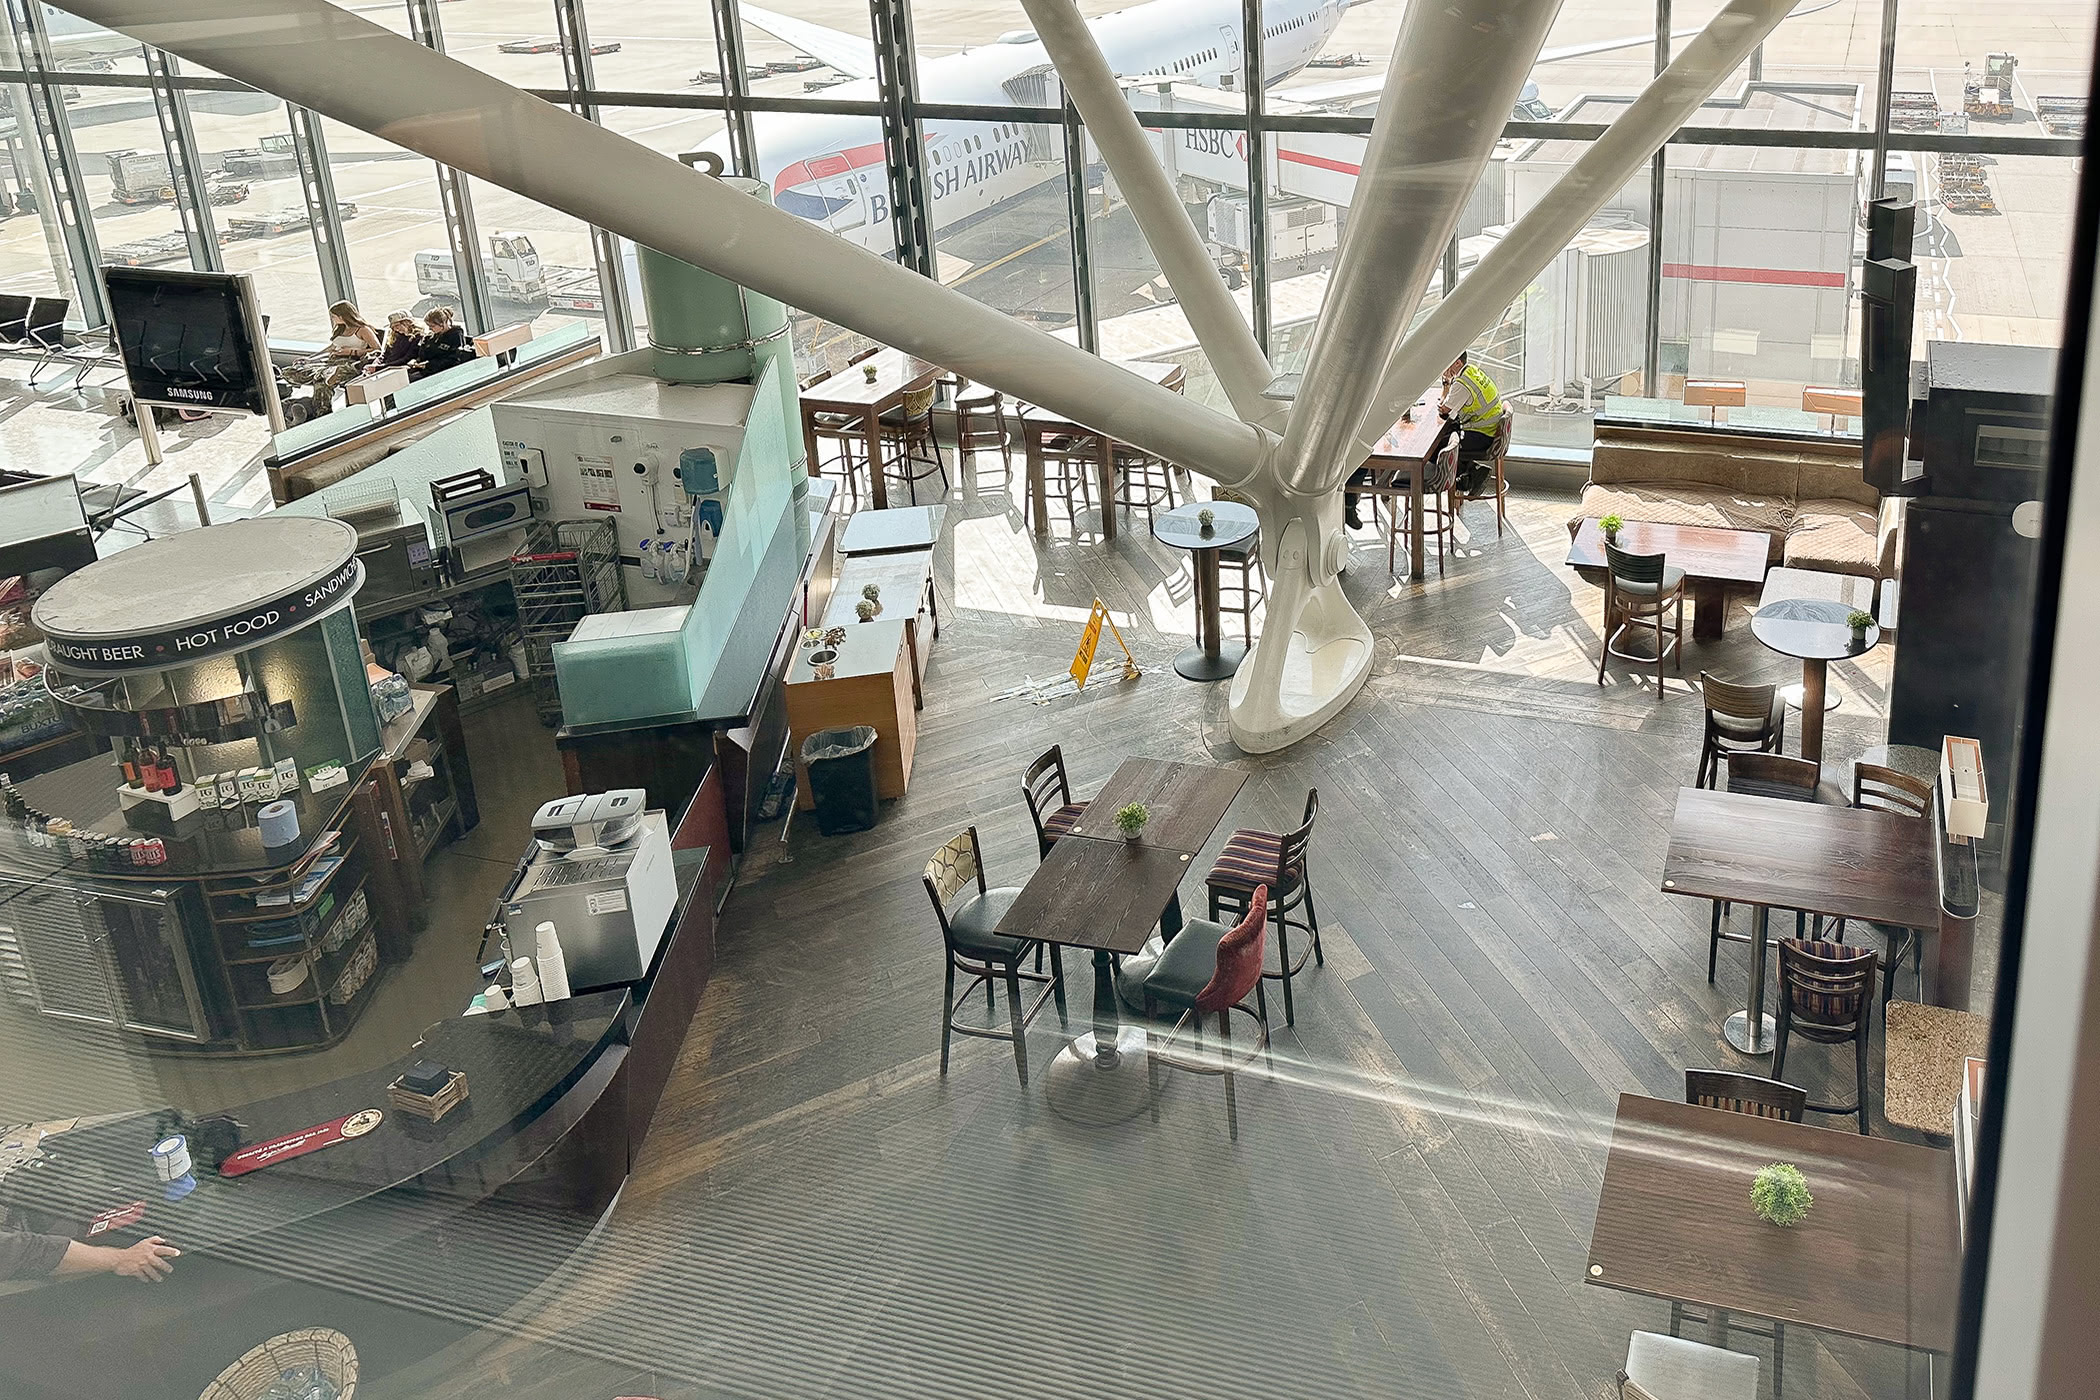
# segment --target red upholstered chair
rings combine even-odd
[[[1232,928],[1207,920],[1191,920],[1166,947],[1143,984],[1143,999],[1149,1012],[1161,1007],[1182,1013],[1171,1029],[1148,1037],[1148,1077],[1153,1121],[1158,1119],[1158,1069],[1162,1065],[1195,1073],[1218,1074],[1224,1077],[1229,1136],[1237,1141],[1235,1073],[1268,1052],[1268,1027],[1263,979],[1263,959],[1267,913],[1267,885],[1254,888],[1244,916]],[[1245,1059],[1234,1059],[1230,1015],[1237,1010],[1256,1025],[1257,1038]],[[1219,1043],[1216,1055],[1204,1052],[1202,1036],[1203,1018],[1215,1014]],[[1255,1007],[1245,1004],[1250,992],[1257,998]]]
[[[1060,746],[1054,745],[1031,764],[1024,777],[1023,792],[1039,842],[1039,857],[1047,857],[1054,842],[1069,832],[1085,812],[1088,802],[1073,800]]]
[[[1256,887],[1267,885],[1271,892],[1269,911],[1276,928],[1280,969],[1263,975],[1282,980],[1287,1025],[1296,1023],[1291,978],[1302,969],[1308,955],[1324,966],[1324,951],[1320,943],[1316,909],[1310,892],[1307,853],[1318,810],[1317,789],[1309,789],[1301,826],[1288,833],[1276,833],[1251,829],[1236,830],[1206,877],[1212,921],[1243,914]],[[1289,934],[1294,926],[1310,934],[1310,947],[1292,961]],[[1301,921],[1289,916],[1302,906],[1307,917]]]
[[[1874,950],[1829,941],[1783,940],[1778,944],[1778,984],[1780,997],[1772,1078],[1782,1080],[1790,1035],[1828,1044],[1852,1043],[1855,1059],[1857,1097],[1854,1106],[1807,1103],[1807,1109],[1821,1113],[1856,1114],[1861,1135],[1868,1134],[1867,1039],[1870,1031],[1879,958]]]

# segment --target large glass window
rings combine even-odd
[[[344,219],[343,240],[361,310],[373,321],[396,308],[422,313],[443,301],[453,300],[450,260],[435,169],[427,159],[329,119],[322,124],[339,211]]]
[[[866,4],[833,4],[818,0],[778,0],[770,7],[741,7],[748,90],[755,95],[780,98],[819,94],[826,98],[873,101],[877,98],[870,15]],[[703,90],[722,91],[728,85],[703,83]]]
[[[721,93],[712,9],[701,1],[671,7],[647,0],[595,0],[585,10],[593,52],[593,74],[598,85],[606,90]]]
[[[71,295],[67,255],[58,224],[50,212],[49,182],[37,157],[34,134],[28,115],[26,87],[0,84],[0,292],[18,295]]]
[[[497,325],[525,321],[544,329],[572,320],[602,321],[604,312],[599,279],[588,226],[579,220],[476,178],[469,181],[476,219],[485,244],[492,307]]]
[[[82,198],[91,215],[104,262],[117,265],[189,267],[191,262],[151,93],[143,88],[97,87],[85,83],[63,89],[65,116],[82,163]],[[143,51],[134,47],[105,59],[116,73],[144,75]]]
[[[458,0],[439,6],[445,53],[508,83],[528,88],[560,88],[566,85],[551,0]]]
[[[270,317],[271,334],[282,339],[326,340],[328,320],[314,237],[301,191],[287,110],[282,102],[257,93],[193,92],[182,95],[190,110],[225,270],[252,274],[262,311]],[[367,308],[375,316],[391,308]]]
[[[2061,1],[2006,8],[1980,5],[1899,5],[1891,125],[1894,130],[2023,137],[2081,135],[2094,48],[2095,8],[2089,5]]]

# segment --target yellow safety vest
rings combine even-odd
[[[1462,369],[1457,381],[1465,385],[1468,392],[1467,401],[1459,407],[1456,416],[1463,430],[1494,433],[1501,410],[1499,391],[1491,379],[1478,367],[1469,363]]]

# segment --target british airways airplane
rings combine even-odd
[[[878,252],[891,253],[889,194],[878,121],[867,116],[767,115],[758,126],[758,167],[778,206]],[[1239,0],[1153,0],[1090,20],[1090,27],[1112,70],[1123,77],[1150,76],[1226,89],[1243,81]],[[925,121],[925,172],[937,231],[974,218],[1056,176],[1062,164],[1061,144],[1029,151],[1030,127],[1020,122]],[[921,99],[930,102],[981,105],[1055,105],[1059,100],[1050,58],[1032,30],[1005,33],[994,42],[920,63]],[[826,99],[874,101],[879,97],[870,40],[745,4],[740,12],[749,23],[855,80],[826,90]],[[1354,0],[1267,0],[1264,6],[1263,81],[1271,86],[1295,74],[1319,54]],[[728,160],[726,135],[703,145]]]

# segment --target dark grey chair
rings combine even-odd
[[[925,867],[923,880],[939,921],[945,945],[946,965],[940,1071],[947,1073],[952,1033],[1012,1041],[1021,1083],[1028,1083],[1026,1026],[1054,996],[1061,1024],[1066,1020],[1066,1003],[1058,945],[1049,945],[1051,975],[1021,971],[1021,963],[1039,947],[1036,941],[999,935],[994,929],[1021,892],[1017,887],[987,889],[976,829],[973,825],[941,845]],[[994,983],[1004,983],[1009,1003],[1011,1031],[955,1024],[957,972],[973,979],[963,992],[965,1000],[980,981],[985,987],[988,1011],[995,1008]],[[1022,1010],[1021,982],[1048,984],[1030,1007]],[[974,881],[975,893],[966,893]]]
[[[1606,540],[1603,545],[1607,561],[1603,618],[1604,636],[1599,662],[1597,682],[1602,686],[1608,661],[1613,658],[1637,664],[1654,664],[1659,696],[1663,691],[1663,664],[1675,653],[1677,671],[1682,672],[1683,610],[1686,578],[1683,569],[1669,564],[1663,554],[1634,554]],[[1620,648],[1618,639],[1629,631],[1648,631],[1654,636],[1654,651],[1651,657]]]

